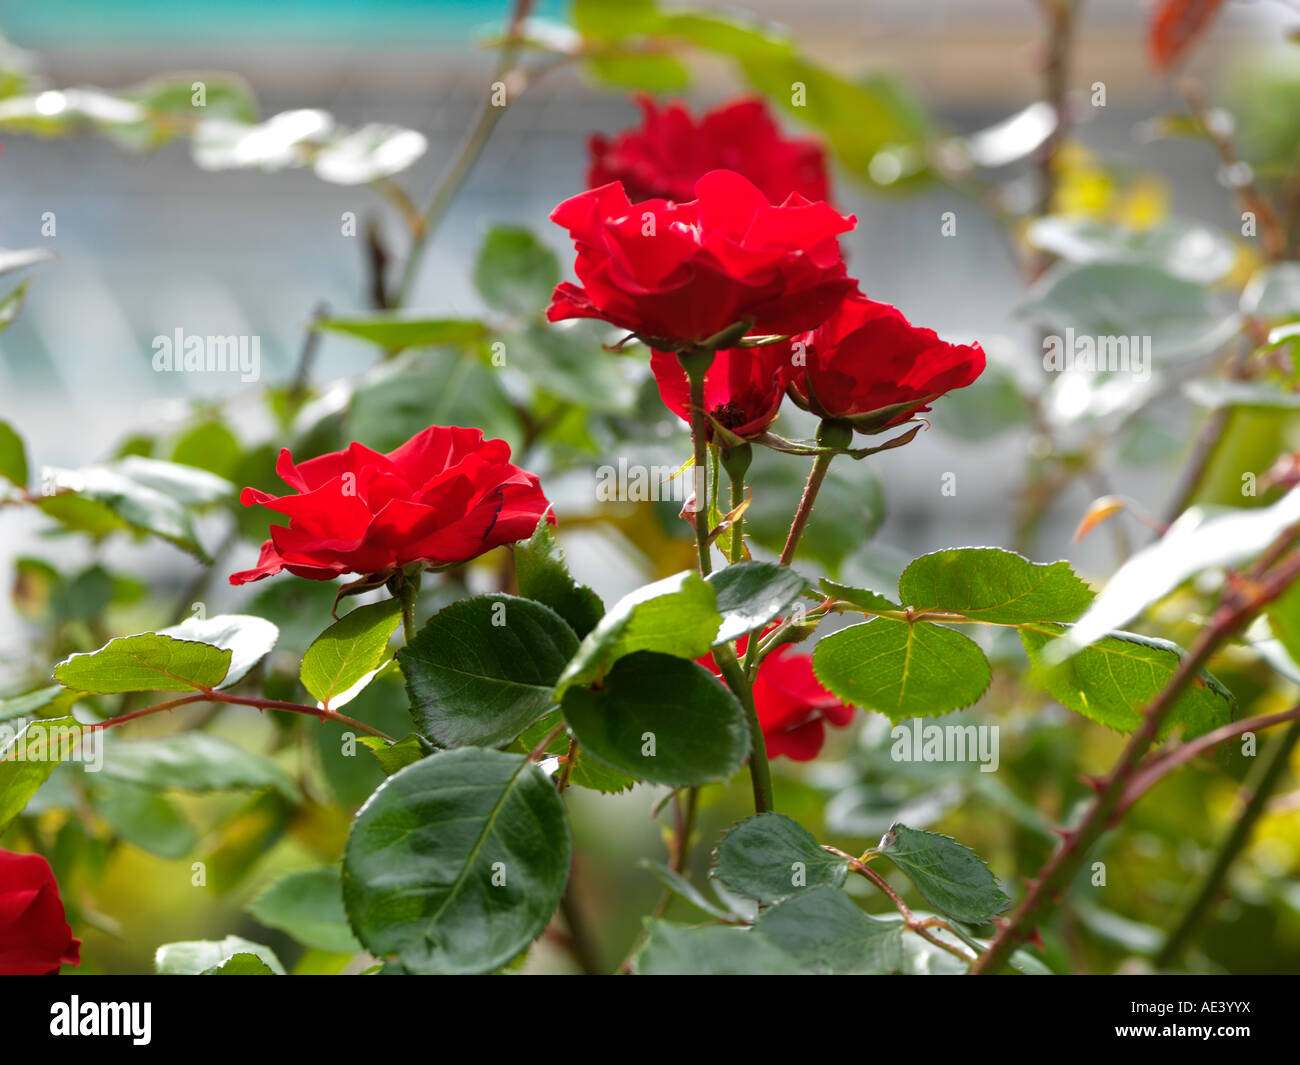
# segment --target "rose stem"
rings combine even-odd
[[[693,516],[701,576],[707,577],[711,572],[708,520],[707,479],[701,474],[707,467],[707,419],[704,407],[704,377],[715,355],[707,349],[692,348],[679,353],[678,358],[690,382],[690,409],[694,456],[695,495]],[[773,807],[773,791],[769,764],[761,724],[758,717],[751,686],[730,644],[724,643],[713,649],[713,657],[725,681],[746,712],[751,740],[749,765],[756,813],[769,812]]]

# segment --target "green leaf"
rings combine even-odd
[[[229,667],[218,687],[225,688],[231,687],[245,676],[251,668],[274,648],[279,635],[278,627],[259,615],[217,615],[210,618],[191,617],[177,625],[159,630],[157,634],[179,640],[204,643],[221,650],[229,650],[231,655]]]
[[[1293,662],[1300,663],[1300,583],[1294,583],[1270,605],[1266,614],[1271,630]],[[0,702],[0,720],[4,720],[6,704]]]
[[[638,90],[659,93],[680,91],[690,84],[689,68],[670,55],[625,52],[610,56],[594,56],[587,61],[586,68],[602,85],[623,90]]]
[[[620,657],[639,651],[652,651],[689,659],[701,658],[712,646],[721,623],[713,587],[692,571],[685,571],[641,587],[619,600],[584,639],[555,686],[555,696],[559,700],[571,685],[597,682]]]
[[[587,636],[604,614],[604,604],[590,588],[576,583],[569,574],[563,552],[549,523],[541,520],[530,539],[516,544],[514,550],[516,573],[520,595],[548,606],[563,618],[580,638]]]
[[[490,308],[507,314],[524,315],[536,314],[546,307],[561,276],[558,259],[553,251],[540,242],[528,228],[498,225],[489,229],[474,266],[473,281],[478,293]]]
[[[1183,387],[1184,394],[1198,405],[1212,409],[1231,407],[1288,410],[1300,408],[1300,393],[1283,390],[1274,384],[1255,382],[1241,382],[1218,379],[1199,379],[1186,382]]]
[[[52,685],[0,701],[0,723],[22,717],[41,717],[64,716],[79,697],[58,685]]]
[[[56,258],[55,252],[42,248],[28,248],[24,249],[0,249],[0,276],[44,261],[48,261]]]
[[[112,464],[111,469],[138,484],[150,488],[186,506],[200,506],[235,498],[235,487],[231,482],[206,470],[176,463],[129,455]]]
[[[154,486],[135,479],[119,464],[107,466],[92,466],[75,470],[47,469],[46,487],[56,493],[41,499],[38,505],[57,520],[81,523],[76,526],[98,534],[111,531],[123,524],[135,530],[157,536],[192,554],[203,562],[211,561],[198,539],[192,520],[181,501]],[[60,505],[65,495],[71,495],[75,499]]]
[[[990,665],[978,645],[961,633],[927,622],[908,622],[879,617],[828,635],[817,644],[813,657],[814,672],[823,685],[845,700],[886,715],[895,723],[911,717],[936,716],[971,705],[986,691],[991,681]]]
[[[352,928],[366,948],[379,957],[396,957],[402,967],[412,973],[470,973],[492,971],[508,963],[543,932],[559,902],[569,876],[572,844],[563,804],[552,783],[523,757],[474,747],[439,753],[405,768],[382,784],[356,817],[346,846],[343,874],[344,903]]]
[[[486,339],[490,333],[482,322],[470,319],[445,319],[413,318],[390,314],[359,318],[329,318],[316,323],[317,330],[348,335],[376,345],[390,352],[396,352],[407,348],[440,345],[464,347],[476,344]]]
[[[226,676],[232,661],[232,650],[218,648],[207,643],[177,639],[157,633],[144,633],[115,639],[95,652],[73,654],[54,668],[54,679],[74,690],[98,693],[115,693],[139,691],[189,691],[215,688]]]
[[[161,975],[197,975],[220,969],[238,955],[252,955],[261,960],[274,974],[284,975],[284,969],[273,951],[269,947],[232,935],[216,941],[193,941],[177,942],[160,946],[155,955],[155,972]],[[235,968],[244,970],[243,962]]]
[[[651,872],[665,889],[702,911],[719,920],[732,921],[733,915],[714,902],[710,901],[699,889],[681,874],[665,865],[642,858],[638,863],[640,867]]]
[[[1269,321],[1287,321],[1300,317],[1300,262],[1280,262],[1264,266],[1255,273],[1243,290],[1240,302],[1241,313]]]
[[[31,722],[14,735],[10,726],[0,729],[0,799],[0,837],[26,807],[27,803],[60,762],[62,756],[75,750],[83,728],[72,716]]]
[[[984,442],[1025,423],[1028,419],[1027,401],[1022,395],[1015,376],[1009,369],[990,361],[975,383],[948,393],[934,416],[935,426],[946,434],[965,440]]]
[[[561,705],[567,724],[585,752],[635,778],[675,786],[695,786],[726,780],[742,765],[749,752],[750,740],[746,715],[738,701],[711,672],[696,663],[656,653],[640,652],[619,659],[598,688],[569,687]]]
[[[1133,229],[1080,217],[1056,215],[1038,219],[1028,229],[1027,238],[1034,246],[1076,264],[1099,262],[1148,264],[1184,280],[1204,285],[1217,281],[1233,267],[1237,254],[1234,243],[1219,230],[1202,225],[1176,221],[1166,221],[1150,228]]]
[[[226,739],[200,732],[186,732],[157,739],[141,740],[111,740],[105,744],[103,773],[106,777],[157,789],[172,788],[195,792],[219,790],[273,788],[286,798],[296,801],[299,797],[297,788],[286,770],[270,758],[252,753]]]
[[[1222,310],[1207,287],[1175,276],[1158,267],[1139,263],[1094,263],[1083,265],[1057,264],[1034,286],[1019,313],[1024,317],[1059,330],[1072,329],[1082,338],[1151,338],[1152,357],[1157,363],[1177,358],[1208,354],[1230,338],[1239,326],[1236,314]]]
[[[436,614],[398,654],[416,725],[422,732],[443,746],[495,746],[511,741],[555,706],[551,689],[579,645],[574,632],[557,613],[540,603],[512,596],[497,594],[457,601]]]
[[[904,873],[926,900],[940,912],[955,920],[976,925],[987,923],[1006,908],[1010,900],[1001,890],[985,863],[970,850],[948,837],[895,824],[884,836],[873,852],[887,856]]]
[[[1061,662],[1054,662],[1044,649],[1068,630],[1066,626],[1045,625],[1021,627],[1020,637],[1035,671],[1030,675],[1062,705],[1098,723],[1124,733],[1132,733],[1142,721],[1145,708],[1171,680],[1185,654],[1175,643],[1127,632],[1112,632]],[[1162,730],[1162,737],[1181,725],[1189,739],[1232,721],[1236,706],[1235,696],[1204,669],[1176,702]]]
[[[754,930],[796,960],[808,971],[823,974],[882,974],[902,971],[902,919],[885,920],[869,916],[843,891],[827,884],[805,890],[760,913]]]
[[[423,134],[403,127],[385,123],[367,123],[359,128],[339,131],[324,144],[313,161],[313,172],[322,180],[342,185],[357,185],[392,176],[409,168],[425,153],[429,144]]]
[[[24,443],[22,439],[9,423],[0,420],[0,476],[19,488],[26,487],[29,476],[29,467]]]
[[[722,615],[722,623],[714,638],[714,645],[730,641],[761,628],[781,615],[810,588],[809,583],[791,568],[768,562],[742,562],[717,571],[707,578],[715,591],[717,612]]]
[[[884,596],[868,589],[850,587],[824,578],[818,583],[827,596],[850,604],[868,613],[891,612],[901,612],[904,607]]]
[[[300,942],[315,949],[335,953],[356,953],[362,949],[349,928],[342,900],[339,870],[335,866],[292,873],[278,879],[249,905],[248,912],[262,924],[285,932]]]
[[[205,470],[228,480],[237,476],[243,450],[236,435],[220,421],[212,420],[197,423],[187,428],[173,444],[170,454],[170,461],[176,464]]]
[[[1048,564],[1032,563],[1018,554],[997,548],[982,547],[943,550],[919,557],[908,566],[899,579],[900,599],[916,611],[955,613],[974,620],[1000,624],[1075,620],[1094,598],[1089,586],[1074,574],[1068,562],[1060,561]]]
[[[573,0],[571,15],[574,26],[583,37],[602,41],[620,39],[631,35],[654,31],[660,17],[655,0]]]
[[[25,280],[0,299],[0,331],[4,330],[15,321],[23,306],[25,295],[29,282]]]
[[[331,699],[349,690],[366,676],[376,670],[386,658],[390,639],[401,619],[401,603],[394,598],[358,607],[330,626],[310,645],[302,660],[300,678],[307,691],[320,703],[328,706]]]
[[[199,840],[195,829],[167,798],[157,791],[115,780],[105,774],[97,774],[92,793],[92,802],[95,809],[108,823],[119,837],[163,858],[177,859],[190,854]]]
[[[633,972],[639,975],[798,975],[801,971],[799,964],[769,940],[753,931],[713,926],[693,928],[648,918],[644,922],[649,936],[633,961]]]
[[[391,775],[432,753],[434,749],[422,737],[415,733],[411,733],[392,744],[381,737],[359,737],[357,741],[369,749],[380,764],[386,774]]]
[[[821,885],[837,888],[844,884],[848,870],[848,861],[823,849],[805,828],[784,815],[768,812],[741,821],[724,835],[715,853],[712,875],[730,890],[766,905]]]
[[[1236,565],[1262,552],[1285,530],[1300,521],[1300,487],[1296,487],[1270,506],[1251,509],[1217,509],[1195,506],[1182,514],[1158,541],[1134,553],[1117,571],[1055,652],[1062,656],[1071,654],[1112,630],[1120,628],[1201,570]]]
[[[200,975],[276,975],[275,971],[268,964],[255,954],[243,952],[234,954],[218,965],[205,970]]]
[[[636,391],[631,379],[624,371],[624,360],[602,349],[604,329],[600,323],[574,321],[562,323],[531,323],[521,331],[503,339],[504,350],[491,352],[504,356],[504,364],[522,373],[531,385],[542,393],[595,412],[626,412],[634,403]]]

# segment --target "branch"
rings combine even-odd
[[[1267,604],[1278,597],[1300,574],[1300,553],[1292,555],[1269,573],[1257,574],[1256,579],[1243,581],[1222,600],[1212,623],[1198,638],[1165,688],[1152,701],[1109,776],[1096,783],[1097,795],[1077,827],[1060,831],[1061,843],[1030,884],[1028,893],[971,969],[971,975],[998,972],[1016,948],[1029,936],[1037,921],[1055,906],[1072,881],[1085,856],[1103,833],[1118,822],[1123,795],[1181,696],[1219,647]],[[1276,543],[1292,544],[1296,534],[1290,529]]]
[[[930,928],[943,928],[960,939],[960,935],[943,919],[936,917],[921,919],[916,917],[903,900],[886,881],[863,861],[834,847],[824,845],[823,849],[847,860],[852,870],[870,881],[887,896],[903,918],[905,927],[935,945],[958,957],[964,963],[969,964],[973,959],[960,949],[930,932]]]
[[[392,743],[397,741],[385,732],[342,713],[303,704],[267,699],[232,695],[219,691],[206,689],[196,693],[126,713],[88,726],[97,729],[105,729],[117,726],[139,718],[193,704],[207,702],[254,707],[263,711],[271,709],[308,715],[322,722],[331,721]]]
[[[427,242],[440,224],[457,192],[477,161],[506,108],[493,105],[492,93],[488,91],[472,125],[448,169],[436,187],[421,219],[421,225],[412,234],[412,241],[401,279],[392,301],[393,309],[401,307],[409,297]],[[516,59],[523,43],[523,26],[531,10],[532,0],[515,0],[491,82],[511,82],[516,71]]]

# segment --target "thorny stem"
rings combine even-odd
[[[1180,956],[1217,894],[1232,863],[1249,841],[1270,797],[1287,768],[1292,753],[1300,740],[1300,706],[1281,714],[1254,718],[1215,731],[1202,739],[1242,726],[1239,732],[1252,731],[1286,719],[1292,721],[1286,731],[1271,744],[1267,756],[1256,769],[1245,787],[1249,795],[1231,829],[1218,846],[1213,863],[1204,875],[1154,959],[1157,968],[1166,968]],[[1192,743],[1174,753],[1179,754]]]
[[[896,891],[864,861],[832,846],[823,846],[824,850],[846,860],[852,870],[872,882],[891,902],[901,915],[907,928],[933,944],[956,956],[964,963],[970,964],[971,958],[964,951],[930,932],[930,928],[941,928],[960,938],[955,930],[942,918],[932,917],[923,919],[917,918]]]
[[[255,707],[260,710],[273,709],[308,715],[316,718],[322,722],[331,721],[385,740],[391,743],[396,741],[383,731],[339,712],[308,705],[269,699],[231,695],[223,692],[205,689],[196,693],[133,711],[89,726],[100,730],[114,727],[139,718],[193,704],[207,702]]]
[[[1182,693],[1193,683],[1213,654],[1257,612],[1280,595],[1300,573],[1300,552],[1280,563],[1272,572],[1254,577],[1246,594],[1228,594],[1216,612],[1213,623],[1200,634],[1170,680],[1145,711],[1143,722],[1130,738],[1115,766],[1105,778],[1094,783],[1098,794],[1076,827],[1059,832],[1061,843],[1030,884],[1026,896],[998,932],[988,949],[971,965],[970,974],[998,973],[1016,948],[1029,936],[1037,921],[1058,903],[1093,844],[1119,820],[1123,796]],[[1294,533],[1290,529],[1280,540],[1294,543]]]

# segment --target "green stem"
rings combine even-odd
[[[732,513],[738,512],[745,500],[745,475],[752,460],[752,450],[750,444],[743,444],[736,447],[722,450],[721,463],[727,471],[730,482],[730,506]],[[744,541],[743,536],[744,518],[742,513],[734,517],[731,538],[730,561],[733,565],[744,560]]]
[[[694,509],[692,514],[701,575],[707,577],[712,569],[709,544],[707,463],[707,439],[708,421],[704,406],[704,377],[714,357],[713,352],[701,348],[679,353],[679,360],[688,377],[690,388],[691,429],[693,446]]]
[[[421,575],[418,571],[413,574],[399,574],[394,582],[390,583],[390,589],[398,600],[401,606],[404,642],[410,644],[416,635],[415,612],[415,603],[419,593],[421,584]]]
[[[762,726],[758,716],[751,685],[730,644],[723,644],[713,649],[713,656],[727,684],[739,700],[746,712],[751,740],[751,750],[749,765],[756,814],[774,810],[774,800],[771,773]],[[757,642],[751,635],[751,642]]]
[[[1249,841],[1270,797],[1287,768],[1292,753],[1300,740],[1300,720],[1295,720],[1270,746],[1266,757],[1256,768],[1246,786],[1250,796],[1228,834],[1219,845],[1212,865],[1189,900],[1154,960],[1156,967],[1162,969],[1172,965],[1182,953],[1218,892],[1230,866]]]

